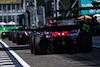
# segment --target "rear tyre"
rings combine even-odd
[[[5,39],[5,36],[2,36],[2,39]]]
[[[16,40],[17,45],[24,45],[26,42],[26,40],[24,40],[25,38],[26,37],[22,35],[24,34],[18,34]],[[20,36],[21,36],[21,37],[20,38]]]
[[[4,36],[2,32],[1,37],[3,39],[5,39],[5,34]]]
[[[31,36],[30,43],[31,43],[30,48],[31,46],[31,53],[33,54],[35,50],[34,47],[34,42],[35,44],[34,40],[34,36]]]
[[[46,42],[46,37],[42,35],[36,35],[35,38],[35,44],[34,45],[35,49],[33,51],[35,55],[40,54],[46,54],[47,48],[46,46],[47,42],[46,44],[47,40]]]
[[[13,32],[10,32],[8,38],[10,41],[11,39],[11,33]]]
[[[92,34],[89,32],[81,32],[79,35],[77,42],[78,40],[78,44],[79,52],[92,52],[93,47],[92,46]]]
[[[16,43],[16,39],[17,35],[18,34],[14,33],[13,38],[13,43]]]

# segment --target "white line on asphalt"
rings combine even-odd
[[[21,57],[12,50],[10,50],[9,46],[1,40],[0,41],[9,51],[19,62],[23,67],[32,67],[26,63]]]

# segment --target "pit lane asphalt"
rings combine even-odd
[[[92,67],[92,66],[96,67],[100,67],[100,49],[96,48],[93,48],[93,52],[89,53],[76,53],[62,54],[54,54],[40,55],[35,55],[30,53],[30,45],[29,44],[23,45],[16,45],[16,43],[12,43],[14,42],[8,40],[8,38],[2,40],[7,44],[9,45],[7,46],[9,46],[11,50],[13,50],[23,59],[32,67]]]

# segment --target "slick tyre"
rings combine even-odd
[[[17,45],[24,45],[25,44],[25,40],[23,39],[25,39],[23,35],[22,34],[20,38],[20,34],[18,34],[16,40]]]
[[[35,48],[34,53],[35,55],[40,54],[46,54],[47,49],[46,44],[46,37],[42,35],[36,35],[35,38],[35,42],[34,46]]]
[[[14,33],[13,38],[13,43],[16,43],[16,39],[17,35],[18,34]]]
[[[92,52],[92,48],[93,50],[92,45],[92,34],[90,32],[86,33],[88,32],[81,32],[79,35],[78,40],[78,44],[79,52]]]
[[[3,39],[5,39],[5,34],[4,36],[2,32],[1,37]]]
[[[30,43],[31,51],[32,55],[33,54],[35,50],[34,45],[35,41],[34,43],[34,36],[31,36],[30,41],[31,45]]]
[[[10,31],[8,38],[10,41],[11,39],[11,33]]]
[[[2,36],[2,39],[5,39],[5,36]]]

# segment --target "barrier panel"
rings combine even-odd
[[[0,34],[3,32],[10,32],[11,29],[18,29],[20,27],[16,26],[13,26],[15,27],[0,27]]]

